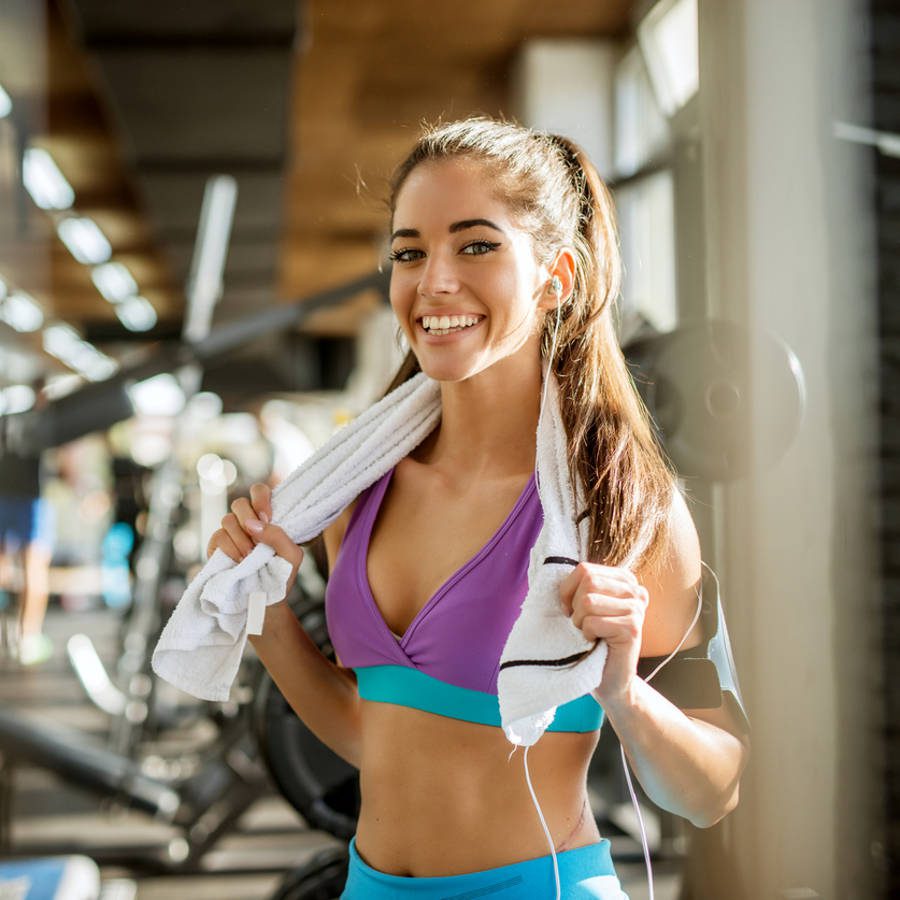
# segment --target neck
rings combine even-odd
[[[517,354],[496,363],[488,369],[460,382],[441,382],[442,415],[439,425],[420,447],[416,455],[420,462],[471,478],[520,475],[533,469],[535,463],[536,437],[542,382],[539,356],[532,358]]]

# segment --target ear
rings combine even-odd
[[[571,295],[574,289],[575,271],[575,261],[574,252],[567,246],[559,251],[550,265],[545,269],[546,279],[538,303],[538,308],[548,310],[555,310],[557,306],[557,294],[550,289],[551,280],[554,276],[558,277],[562,285],[562,289],[559,295],[559,302],[564,303]]]

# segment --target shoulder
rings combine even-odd
[[[647,589],[650,599],[643,632],[642,656],[661,656],[670,653],[680,641],[696,610],[697,594],[702,572],[700,543],[696,527],[686,501],[679,487],[675,483],[672,492],[663,544],[655,562],[650,566],[635,573],[640,583]],[[686,647],[699,640],[699,632],[686,641]]]
[[[329,572],[332,571],[345,535],[354,511],[364,494],[370,490],[374,490],[377,484],[386,477],[386,474],[369,488],[358,495],[322,533],[322,537],[327,558]],[[394,468],[392,482],[397,483],[401,469],[405,469],[407,458],[403,458]]]

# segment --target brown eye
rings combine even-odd
[[[393,262],[401,262],[399,263],[411,262],[420,258],[424,254],[419,250],[411,248],[402,248],[392,251],[389,255],[389,259]]]
[[[497,249],[501,244],[489,241],[475,241],[465,246],[461,252],[470,255],[483,255]]]

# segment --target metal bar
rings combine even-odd
[[[288,304],[251,315],[214,330],[204,339],[194,344],[185,341],[157,343],[130,355],[118,372],[103,382],[89,384],[49,404],[41,413],[36,411],[0,417],[5,426],[5,433],[0,441],[0,456],[2,456],[2,442],[22,452],[37,452],[57,446],[81,435],[106,428],[132,415],[134,411],[121,402],[107,409],[103,421],[92,421],[91,427],[78,431],[67,427],[63,437],[56,423],[64,419],[84,420],[87,399],[104,395],[115,397],[122,392],[125,386],[163,372],[173,372],[181,366],[193,363],[208,363],[262,336],[298,325],[319,309],[337,305],[366,290],[377,290],[386,296],[390,276],[389,271],[375,271],[344,284],[324,290]]]

